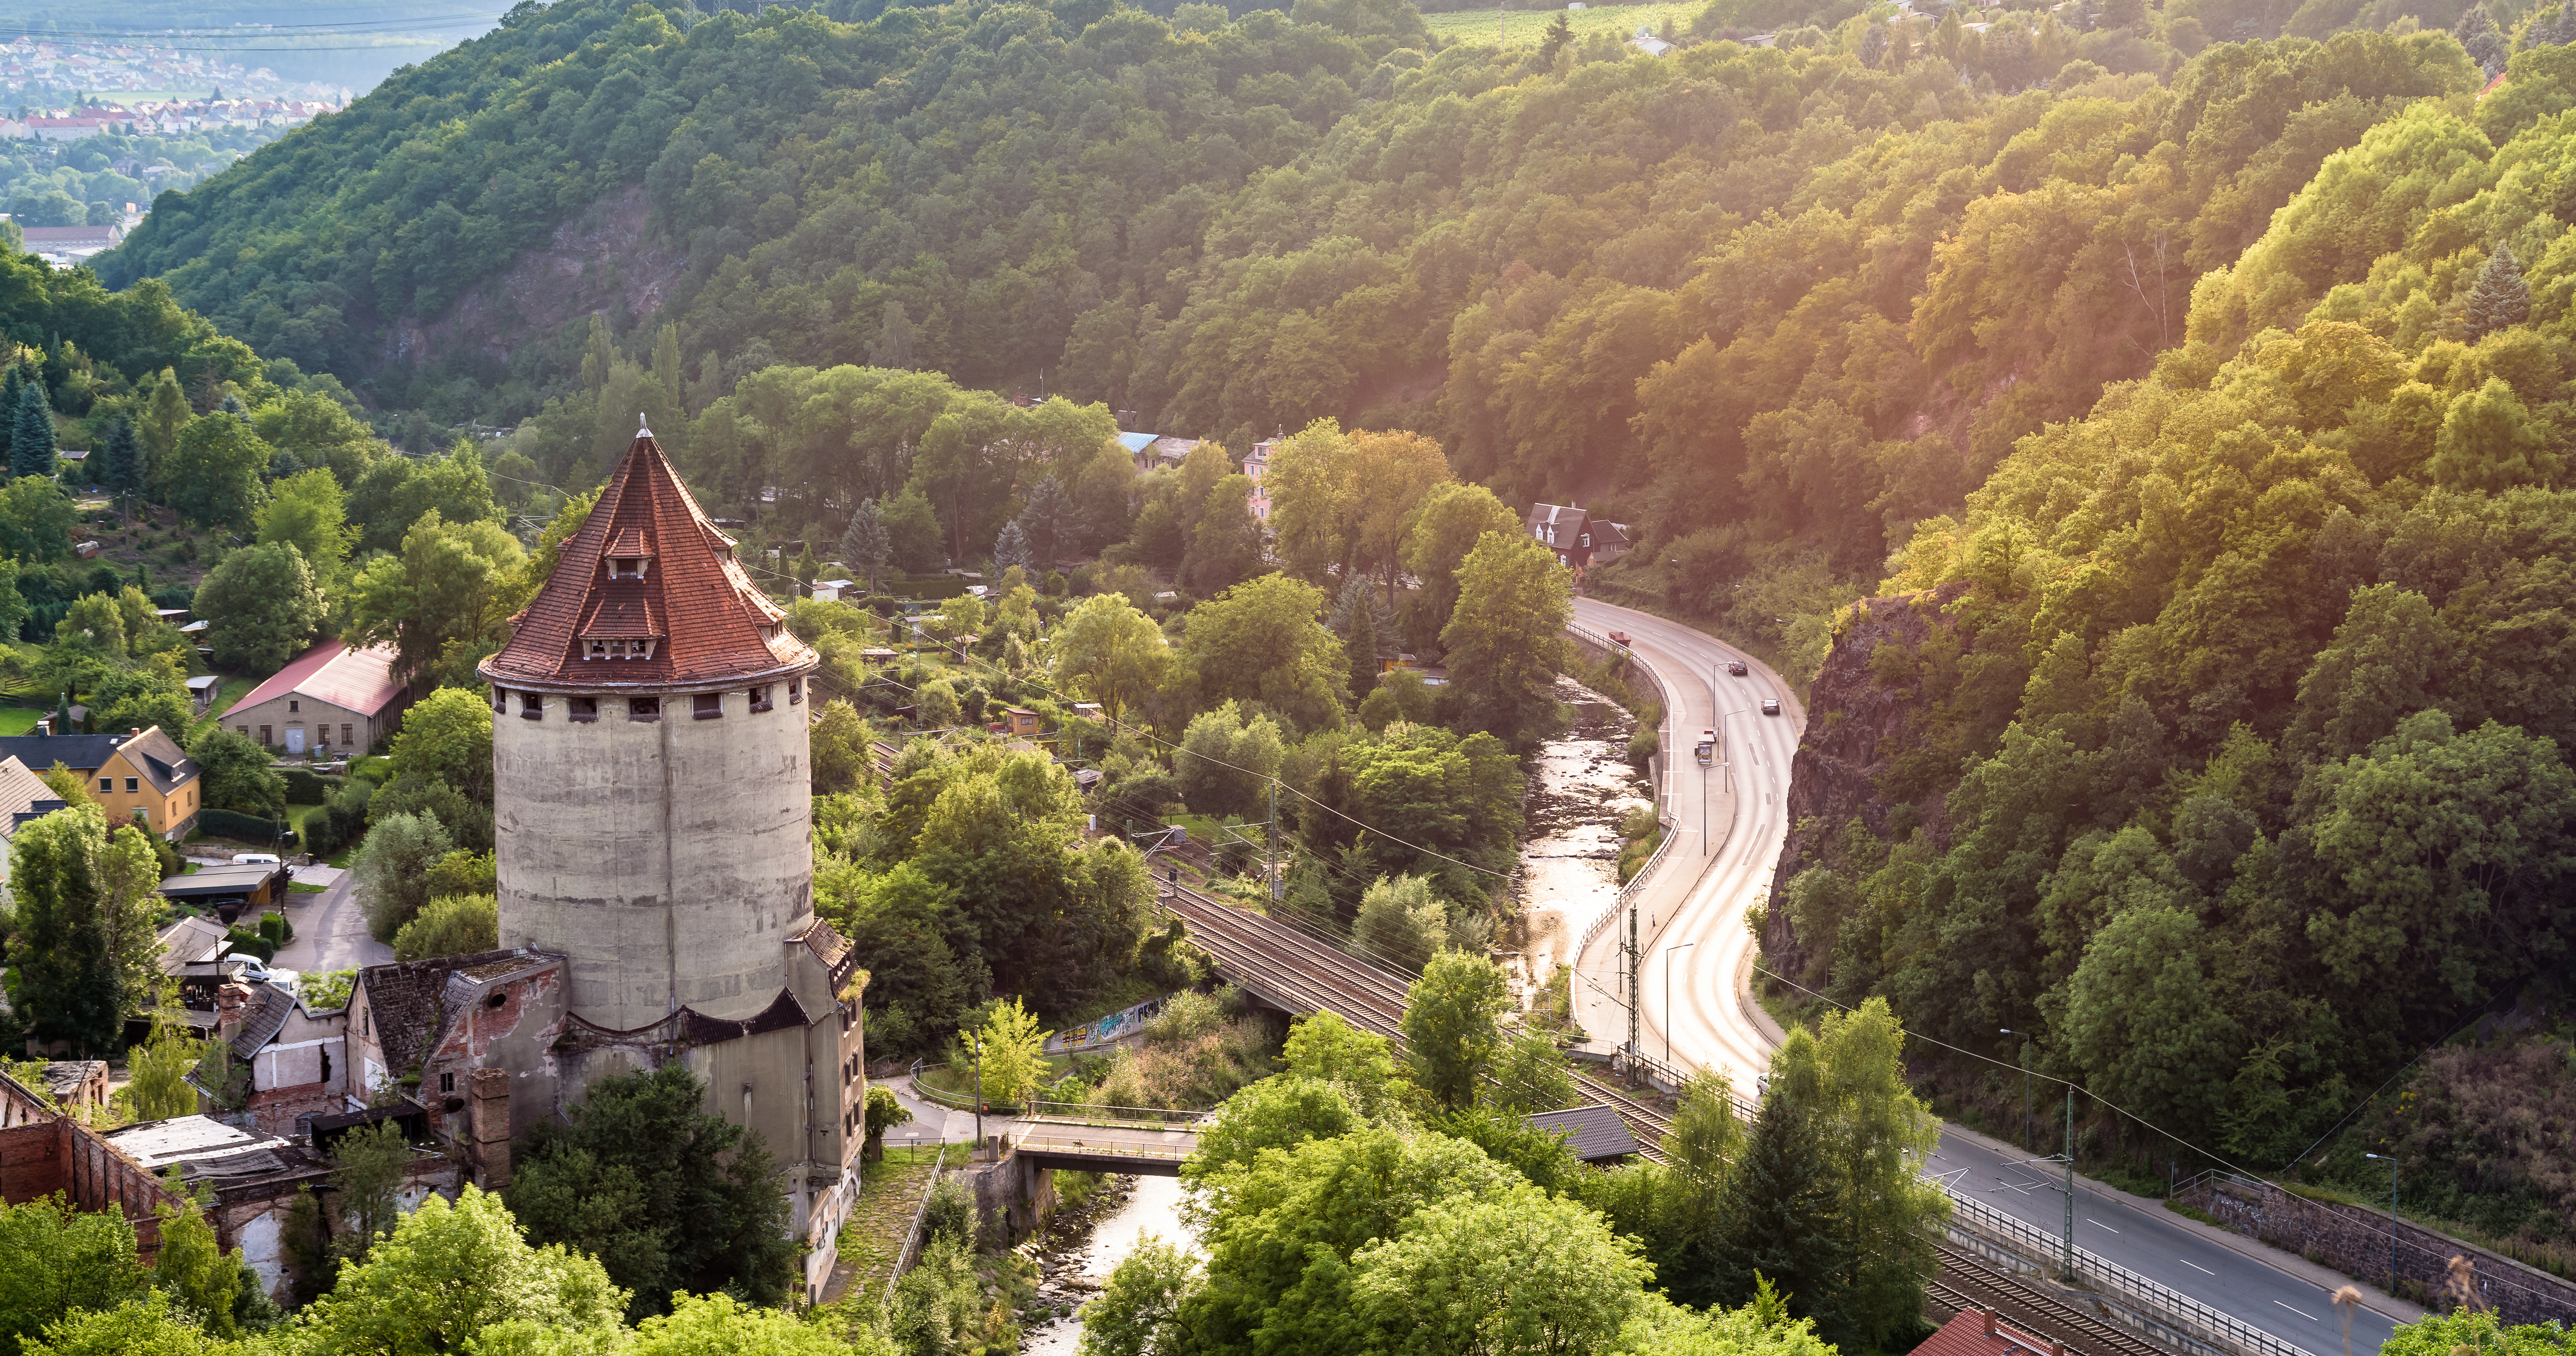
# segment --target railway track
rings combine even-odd
[[[1403,1043],[1401,1025],[1409,980],[1341,949],[1292,924],[1244,910],[1181,886],[1163,900],[1164,907],[1183,918],[1193,940],[1250,987],[1272,989],[1306,1010],[1331,1010],[1360,1027],[1387,1038],[1400,1050]],[[1586,1096],[1612,1107],[1628,1124],[1648,1159],[1664,1162],[1661,1145],[1672,1119],[1660,1109],[1632,1097],[1606,1079],[1578,1066],[1569,1071]]]
[[[1934,1246],[1942,1268],[1934,1284],[1971,1302],[1964,1307],[1997,1309],[2004,1317],[2038,1335],[2044,1333],[2066,1344],[2069,1352],[2089,1356],[2171,1356],[2165,1349],[2124,1331],[2020,1278],[1992,1269],[1960,1250],[1941,1243]]]
[[[1402,1024],[1408,979],[1345,951],[1293,924],[1242,909],[1192,889],[1173,886],[1160,905],[1184,920],[1192,940],[1212,955],[1233,980],[1302,1011],[1330,1011],[1402,1048]],[[1945,1244],[1936,1244],[1940,1274],[1927,1280],[1927,1294],[1937,1303],[1957,1310],[1994,1308],[2029,1335],[2064,1342],[2071,1356],[2171,1356],[2165,1350],[2125,1332],[2022,1279],[2000,1272]],[[1634,1097],[1603,1076],[1578,1066],[1570,1071],[1584,1095],[1615,1108],[1651,1160],[1666,1161],[1660,1147],[1674,1120],[1664,1109]]]

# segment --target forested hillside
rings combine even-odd
[[[1861,691],[1844,712],[1890,696],[1902,724],[1885,732],[1856,814],[1801,824],[1768,941],[1797,978],[1842,998],[1885,992],[1914,1029],[1999,1054],[1997,1027],[2039,1032],[2039,1062],[2154,1126],[2266,1172],[2285,1168],[2408,1061],[2482,1011],[2503,1014],[2497,1034],[2539,1027],[2534,1066],[2481,1084],[2453,1059],[2310,1166],[2330,1180],[2387,1180],[2358,1155],[2403,1142],[2416,1191],[2562,1268],[2576,1205],[2533,1108],[2569,1086],[2549,1025],[2565,1000],[2576,883],[2576,710],[2565,677],[2576,670],[2576,494],[2567,483],[2576,416],[2569,394],[2576,120],[2550,76],[2556,50],[2516,56],[2510,84],[2481,102],[2427,99],[2382,120],[2296,194],[2251,247],[2200,280],[2183,345],[2090,412],[2020,441],[1956,518],[1926,522],[1898,554],[1883,593],[1840,624],[1887,642],[1836,657]],[[1876,626],[1912,610],[1911,643]]]
[[[157,211],[101,268],[113,282],[152,274],[265,352],[339,374],[385,411],[417,410],[406,443],[421,451],[437,426],[549,416],[534,463],[557,483],[596,473],[634,408],[672,429],[771,365],[937,369],[963,384],[1043,389],[1133,413],[1128,426],[1220,438],[1232,449],[1319,417],[1425,432],[1506,498],[1583,499],[1648,528],[1623,582],[1816,662],[1823,614],[1864,586],[1917,519],[1954,510],[2018,436],[2089,408],[2105,381],[2136,377],[2174,343],[2194,279],[2234,258],[2321,163],[2410,99],[2468,96],[2508,45],[2481,9],[2477,59],[2438,32],[2196,47],[2173,15],[2002,13],[1990,30],[1853,20],[1790,51],[1706,42],[1651,60],[1601,37],[1509,53],[1463,45],[1436,52],[1409,5],[1370,0],[1247,13],[975,4],[892,10],[860,24],[787,8],[674,22],[602,0],[570,0],[511,20]],[[2553,54],[2554,10],[2514,38]],[[836,528],[856,502],[837,494],[811,508]]]

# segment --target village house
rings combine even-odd
[[[58,763],[83,777],[113,824],[134,823],[175,843],[194,829],[199,812],[199,767],[158,725],[122,735],[36,735],[0,737],[0,756],[13,757],[31,770],[49,769]]]
[[[1581,507],[1535,503],[1524,520],[1533,538],[1553,551],[1559,562],[1580,578],[1590,565],[1618,558],[1631,544],[1627,526],[1595,517]]]
[[[263,745],[297,757],[309,752],[361,753],[392,736],[409,701],[406,688],[392,676],[395,653],[388,645],[355,650],[333,639],[299,656],[236,703],[221,718],[227,726]]]

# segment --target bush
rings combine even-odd
[[[944,1238],[970,1253],[976,1246],[979,1228],[974,1194],[960,1174],[943,1173],[935,1183],[924,1211],[922,1223],[925,1244]]]
[[[1649,769],[1649,762],[1659,751],[1659,735],[1655,726],[1641,722],[1628,742],[1627,759],[1631,767],[1641,775],[1645,775]]]
[[[495,950],[498,945],[496,898],[491,894],[438,896],[398,930],[392,943],[397,961],[409,961]]]
[[[287,822],[215,808],[204,808],[199,813],[199,828],[207,834],[259,845],[273,845],[292,837],[291,827]]]
[[[273,959],[278,948],[275,944],[259,934],[235,927],[227,930],[227,938],[232,953],[255,956],[264,964]]]
[[[285,785],[288,802],[296,804],[324,804],[347,782],[344,777],[318,774],[306,768],[291,766],[280,770]]]
[[[302,831],[303,851],[317,857],[332,856],[363,839],[366,830],[368,806],[375,789],[375,783],[362,779],[352,779],[331,797],[322,808],[306,816]]]

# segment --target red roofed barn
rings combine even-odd
[[[393,677],[394,649],[384,646],[355,651],[335,639],[302,654],[231,707],[222,718],[224,725],[267,746],[283,748],[290,754],[317,752],[359,753],[390,737],[399,726],[400,713],[409,703],[406,688]]]

